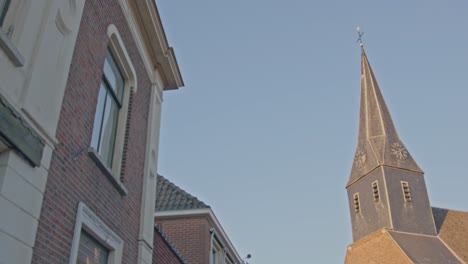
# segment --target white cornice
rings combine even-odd
[[[173,49],[169,46],[157,8],[156,4],[154,0],[135,0],[137,16],[140,20],[140,25],[149,44],[149,48],[155,57],[153,57],[156,68],[161,70],[164,78],[164,89],[175,89],[184,86],[183,80],[177,62]]]
[[[122,11],[124,14],[128,25],[132,34],[137,47],[146,69],[149,77],[152,83],[156,83],[155,78],[155,74],[154,67],[150,60],[150,56],[147,49],[146,50],[145,45],[143,42],[143,38],[140,30],[137,24],[130,5],[129,6],[128,0],[119,0],[121,7]]]
[[[142,58],[153,85],[156,81],[155,71],[159,71],[164,83],[164,90],[176,89],[184,86],[184,84],[173,49],[169,46],[160,17],[154,0],[120,0],[120,3]]]
[[[166,218],[173,218],[191,216],[196,216],[207,215],[213,222],[215,226],[216,230],[219,230],[219,234],[222,239],[227,242],[227,247],[233,252],[236,263],[242,263],[242,259],[238,253],[236,249],[230,240],[211,208],[202,208],[200,209],[179,210],[165,211],[155,212],[154,216],[161,219]]]

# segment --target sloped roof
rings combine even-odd
[[[348,247],[348,251],[346,257],[345,264],[378,263],[387,263],[435,264],[461,264],[465,263],[458,258],[444,242],[439,236],[431,236],[392,231],[385,228],[354,243]]]
[[[438,236],[431,236],[398,232],[392,231],[388,231],[392,237],[399,246],[412,261],[414,263],[427,264],[431,263],[458,264],[463,264],[450,250],[443,242]]]
[[[353,243],[348,249],[345,263],[444,263],[451,264],[468,263],[468,212],[465,212],[432,207],[432,209],[438,236],[431,236],[399,232],[383,229]],[[411,261],[406,262],[406,258]]]
[[[360,264],[364,263],[379,264],[392,264],[396,263],[403,264],[412,264],[411,260],[408,257],[401,249],[398,245],[392,238],[386,230],[381,230],[358,241],[349,246],[346,256],[345,264]]]
[[[468,263],[468,212],[457,211],[440,208],[433,208],[434,218],[439,236],[446,244],[456,255],[466,263]]]
[[[157,212],[161,211],[184,210],[210,208],[210,206],[201,201],[197,198],[188,193],[168,180],[159,174],[157,178],[156,196],[156,200],[155,211]]]

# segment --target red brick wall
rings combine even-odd
[[[161,228],[164,233],[188,263],[193,264],[209,264],[210,240],[210,225],[208,219],[204,216],[199,216],[197,217],[191,217],[167,219],[156,219],[156,222]]]
[[[183,263],[176,254],[169,243],[173,243],[169,241],[166,241],[166,240],[159,231],[155,229],[154,236],[153,253],[153,257],[152,264],[179,264]]]
[[[123,264],[137,263],[138,239],[142,190],[146,136],[151,84],[119,4],[117,0],[87,0],[85,7],[69,74],[56,136],[59,142],[53,154],[33,253],[33,263],[68,263],[70,254],[78,203],[82,201],[119,236],[124,240]],[[127,150],[121,176],[124,183],[128,190],[128,196],[122,196],[97,166],[87,153],[86,147],[90,145],[97,99],[102,73],[103,64],[108,43],[107,28],[109,24],[115,24],[121,35],[137,73],[138,91],[132,97],[132,106],[128,116]],[[73,154],[84,147],[85,149],[76,160],[72,159]]]

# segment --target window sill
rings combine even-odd
[[[24,66],[24,59],[20,52],[19,51],[7,36],[5,33],[0,30],[0,49],[2,49],[10,60],[16,67],[20,67]]]
[[[100,156],[94,148],[90,147],[88,149],[88,153],[100,169],[107,177],[110,181],[117,189],[122,196],[128,195],[128,191],[124,184],[113,174],[110,168],[108,168],[102,160]]]

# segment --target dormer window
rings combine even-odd
[[[406,202],[412,202],[412,199],[410,191],[409,183],[405,181],[401,181],[402,190],[405,201]]]
[[[379,202],[380,198],[379,190],[378,181],[374,181],[372,184],[372,189],[374,200],[374,202]]]
[[[355,211],[356,214],[360,212],[360,208],[359,193],[355,193],[353,196],[354,203],[354,207]]]

